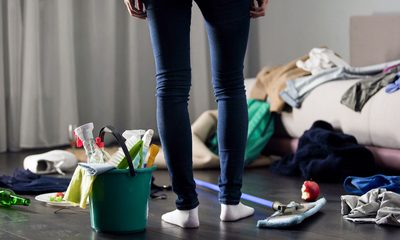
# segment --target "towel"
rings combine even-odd
[[[78,163],[79,166],[86,168],[86,174],[89,176],[97,175],[113,169],[117,169],[115,168],[117,167],[109,164],[99,163]]]
[[[69,186],[65,194],[64,199],[65,200],[69,202],[73,205],[75,206],[79,205],[82,209],[86,208],[87,203],[87,199],[92,190],[92,186],[94,181],[96,177],[96,175],[88,175],[87,173],[88,169],[79,165],[78,165],[74,173]]]

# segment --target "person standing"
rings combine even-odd
[[[139,19],[147,19],[149,27],[156,67],[157,126],[166,161],[171,178],[173,191],[177,196],[176,209],[163,215],[161,220],[185,228],[194,228],[199,227],[198,207],[199,203],[197,196],[192,165],[192,141],[191,128],[188,110],[189,93],[191,86],[190,46],[190,32],[192,0],[124,0],[130,15]],[[218,127],[217,132],[218,138],[221,172],[218,182],[220,188],[219,199],[221,206],[220,220],[225,221],[235,221],[253,215],[254,209],[244,205],[240,202],[248,124],[248,116],[243,73],[243,66],[248,39],[251,18],[265,16],[268,0],[194,0],[200,9],[205,20],[210,45],[212,76],[215,97],[218,104]]]

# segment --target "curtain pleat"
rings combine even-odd
[[[122,132],[127,129],[154,129],[157,137],[155,86],[155,66],[147,22],[133,18],[128,13],[123,1],[97,0],[3,0],[0,5],[0,29],[2,33],[0,55],[0,152],[34,148],[56,147],[69,144],[68,135],[68,124],[80,125],[91,121],[95,124],[94,136],[105,125],[112,125]],[[216,108],[211,81],[208,42],[203,17],[194,4],[192,26],[192,57],[193,83],[189,107],[192,123],[205,110]]]
[[[7,1],[6,4],[2,1],[2,24],[4,60],[4,79],[5,93],[2,98],[5,98],[5,108],[1,110],[4,114],[6,122],[6,128],[2,132],[6,133],[5,135],[6,139],[3,138],[1,148],[3,150],[7,149],[14,150],[19,150],[19,143],[21,111],[21,99],[22,71],[21,73],[22,65],[22,34],[23,30],[22,17],[22,1],[16,0],[18,1]]]

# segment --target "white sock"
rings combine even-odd
[[[251,216],[254,212],[254,208],[253,208],[246,206],[239,202],[239,204],[237,205],[231,205],[221,204],[221,210],[220,219],[223,221],[234,221]]]
[[[162,216],[162,220],[169,223],[180,226],[180,227],[185,228],[196,228],[200,226],[198,215],[198,207],[195,208],[190,210],[179,210],[177,209],[173,211],[166,213]]]

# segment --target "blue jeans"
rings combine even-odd
[[[191,86],[190,44],[190,29],[192,0],[144,0],[146,8],[156,65],[157,93],[157,121],[160,138],[172,182],[173,191],[177,194],[176,207],[180,210],[191,210],[199,205],[196,190],[196,185],[193,179],[192,158],[192,142],[191,127],[188,110],[189,93]],[[218,132],[219,150],[221,162],[221,174],[219,180],[220,191],[219,196],[220,203],[236,205],[240,202],[244,156],[247,138],[248,117],[243,74],[243,64],[247,45],[250,21],[249,13],[250,7],[250,0],[195,0],[205,19],[210,46],[212,70],[212,81],[214,88],[214,94],[218,103]]]

